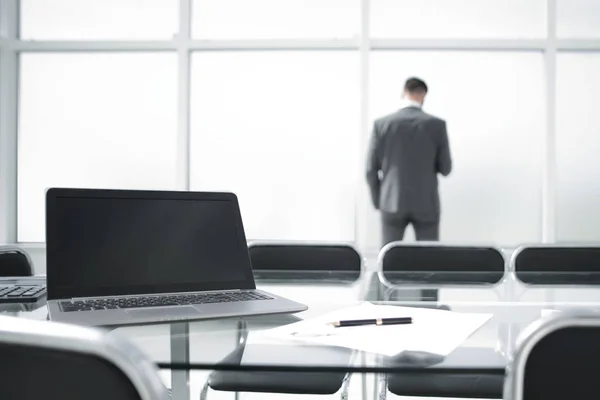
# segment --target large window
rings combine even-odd
[[[191,190],[229,190],[238,194],[248,238],[333,240],[354,240],[355,185],[357,169],[359,128],[358,57],[357,52],[223,52],[194,54],[192,83]]]
[[[455,242],[517,243],[539,241],[541,237],[541,172],[543,156],[541,147],[544,135],[544,114],[543,59],[540,54],[528,53],[378,51],[371,54],[370,82],[371,120],[397,110],[404,81],[412,75],[426,76],[430,90],[423,109],[446,120],[454,166],[450,177],[440,179],[442,215],[441,236],[444,240]],[[526,93],[526,100],[519,100],[517,93]]]
[[[360,0],[193,0],[193,17],[192,22],[194,37],[204,39],[325,39],[358,37],[360,26]]]
[[[19,241],[33,242],[44,241],[44,211],[45,189],[49,187],[78,187],[174,189],[176,179],[176,58],[173,54],[113,53],[26,53],[21,56],[19,117],[18,198]]]
[[[78,40],[121,39],[170,39],[176,34],[178,17],[178,1],[170,0],[21,0],[21,16],[20,27],[22,40]]]
[[[600,153],[600,122],[597,118],[597,106],[600,100],[600,53],[566,53],[558,56],[557,95],[557,137],[558,195],[557,236],[560,241],[600,241],[600,214],[598,207],[600,200],[600,165],[597,158]]]
[[[460,38],[465,39],[496,38],[538,38],[545,36],[545,16],[546,0],[384,0],[371,0],[371,30],[373,38]]]
[[[368,253],[380,249],[379,215],[371,207],[364,176],[364,159],[373,119],[399,108],[403,82],[408,76],[421,76],[431,87],[424,110],[447,120],[455,169],[449,178],[441,180],[442,240],[450,242],[489,242],[505,247],[538,240],[600,240],[594,202],[600,195],[594,160],[600,142],[595,137],[598,126],[593,118],[599,81],[600,6],[593,0],[0,0],[0,40],[0,241],[44,241],[44,190],[53,186],[195,190],[229,190],[238,194],[249,239],[351,240]]]
[[[581,38],[585,39],[594,38],[600,38],[600,2],[597,0],[556,0],[558,9],[557,12],[557,34],[559,38]]]

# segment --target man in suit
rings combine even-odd
[[[424,112],[421,108],[428,90],[426,83],[419,78],[410,78],[405,82],[404,93],[405,105],[396,112],[375,121],[369,150],[366,176],[374,206],[381,212],[383,233],[383,245],[393,241],[403,240],[406,227],[412,223],[418,241],[439,241],[440,204],[438,190],[438,174],[446,176],[451,172],[452,164],[445,121]]]

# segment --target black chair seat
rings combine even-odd
[[[425,372],[422,374],[414,374],[392,375],[388,377],[388,390],[393,393],[400,396],[444,397],[459,398],[482,398],[501,399],[504,380],[503,375],[487,374],[475,374],[471,375],[429,372]]]
[[[208,384],[213,390],[243,392],[283,393],[296,394],[334,394],[339,390],[347,374],[343,372],[310,372],[254,371],[232,371],[223,370],[214,372],[209,376]],[[320,362],[323,366],[332,365],[345,365],[350,363],[352,350],[343,348],[330,348],[318,346],[287,346],[252,344],[244,344],[234,351],[219,364],[226,365],[276,365],[280,363],[288,365],[300,365],[308,363]],[[253,347],[252,356],[243,356],[249,346]],[[252,359],[252,357],[260,357],[260,359]]]
[[[469,374],[447,372],[423,367],[423,372],[412,372],[393,374],[388,374],[388,391],[400,396],[443,397],[460,398],[481,398],[502,399],[505,367],[506,362],[503,356],[491,349],[481,348],[460,347],[446,357],[441,357],[437,360],[432,357],[432,362],[426,365],[433,365],[442,363],[457,368],[482,368],[482,372]],[[399,364],[397,359],[393,364]]]
[[[259,371],[255,372],[219,371],[215,371],[211,376],[209,380],[209,384],[212,389],[221,391],[279,393],[325,395],[336,393],[340,388],[346,373],[316,372],[265,372]]]

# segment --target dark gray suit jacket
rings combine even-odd
[[[406,107],[395,113],[375,121],[367,161],[367,180],[375,208],[387,213],[409,216],[421,221],[438,221],[440,214],[437,173],[447,176],[451,171],[452,165],[445,121],[428,114],[417,107]]]

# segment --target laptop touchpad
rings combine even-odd
[[[185,318],[197,316],[201,314],[199,310],[191,306],[182,306],[180,307],[155,307],[142,309],[138,309],[126,310],[129,315],[135,318],[154,318],[158,320],[176,318]]]

